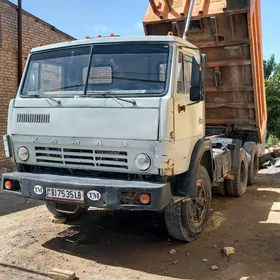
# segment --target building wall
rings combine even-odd
[[[17,91],[18,81],[18,69],[17,65],[18,61],[17,40],[17,7],[6,0],[0,0],[0,138],[0,165],[10,164],[11,160],[6,158],[3,151],[2,136],[6,133],[7,125],[7,117],[9,101],[15,97]],[[73,40],[74,38],[58,30],[52,26],[36,17],[24,11],[22,13],[22,37],[23,59],[23,64],[25,64],[26,59],[31,48],[38,46],[41,43],[46,44],[66,41]]]

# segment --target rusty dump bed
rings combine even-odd
[[[195,0],[192,13],[187,40],[198,47],[207,55],[206,90],[206,113],[207,133],[212,134],[220,133],[224,128],[232,135],[247,132],[252,133],[252,140],[257,137],[258,143],[263,143],[266,130],[267,113],[264,80],[262,46],[260,0]],[[165,35],[176,27],[179,37],[183,36],[189,9],[191,5],[191,0],[150,0],[150,4],[143,22],[146,35]]]

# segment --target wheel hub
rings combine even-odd
[[[197,195],[196,199],[192,199],[191,204],[191,220],[192,224],[196,227],[200,226],[200,225],[203,220],[205,213],[206,215],[207,199],[207,194],[205,188],[205,186],[202,180],[198,180],[197,183]]]

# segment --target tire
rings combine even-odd
[[[200,165],[198,169],[197,176],[197,180],[198,196],[196,199],[192,199],[180,200],[176,202],[172,199],[165,209],[164,215],[166,227],[170,235],[175,239],[186,242],[190,242],[198,238],[201,234],[206,226],[209,217],[211,206],[212,195],[211,188],[211,183],[209,175],[207,171],[204,167]],[[196,216],[200,213],[197,212],[201,212],[200,217]]]
[[[53,214],[54,217],[59,218],[66,218],[73,219],[78,217],[87,212],[88,208],[81,207],[73,204],[69,204],[57,203],[51,201],[47,201],[46,204],[46,206],[50,213]],[[62,211],[68,211],[67,213]]]
[[[248,177],[248,162],[245,150],[241,149],[239,154],[238,161],[236,167],[233,171],[234,180],[226,180],[226,186],[227,192],[229,196],[240,197],[244,195],[246,191],[247,187]]]
[[[248,164],[248,185],[253,185],[257,176],[259,169],[259,164],[258,147],[256,143],[254,142],[245,142],[243,147],[247,154]]]

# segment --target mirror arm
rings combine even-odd
[[[178,104],[178,113],[181,113],[183,110],[185,112],[186,111],[186,107],[188,107],[199,103],[202,101],[195,101],[197,102],[193,102],[188,104],[184,104],[182,105]]]

